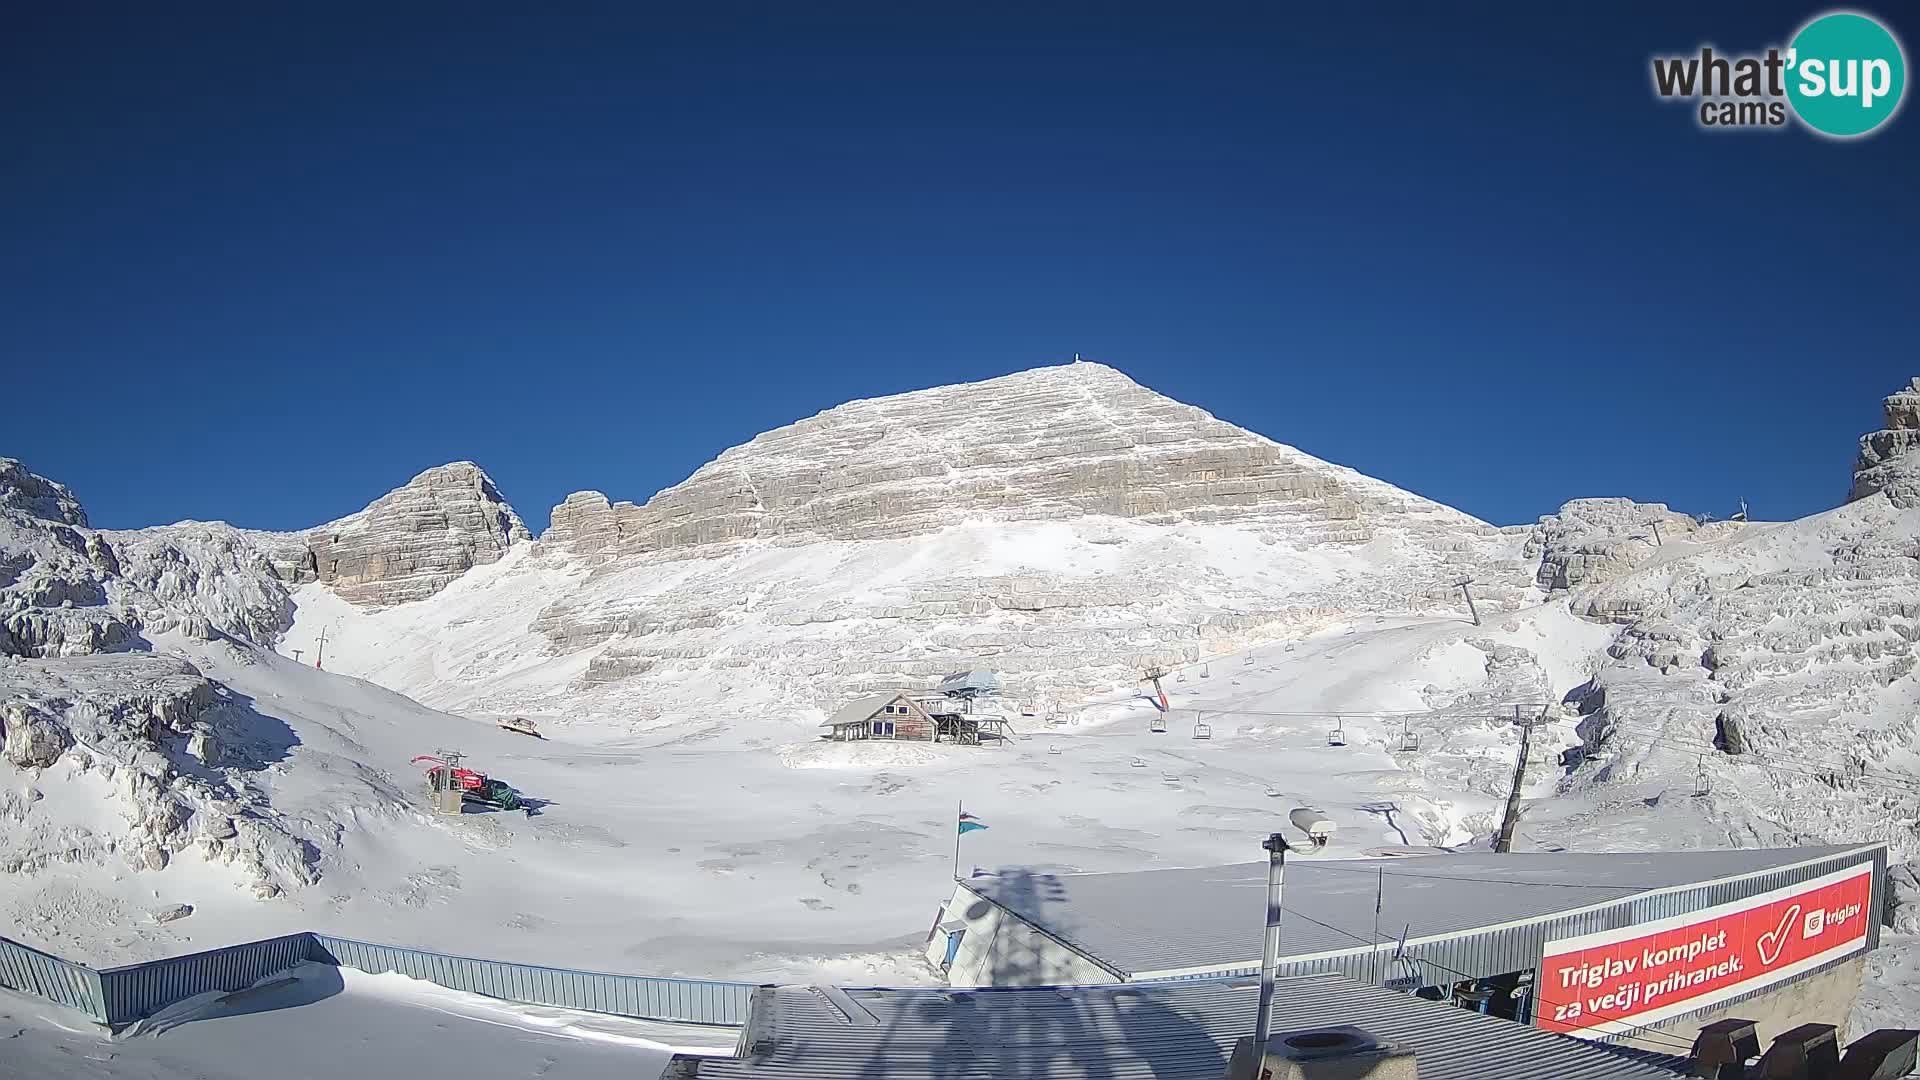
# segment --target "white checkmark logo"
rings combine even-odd
[[[1800,905],[1795,904],[1786,911],[1776,929],[1761,936],[1757,944],[1759,953],[1763,966],[1770,966],[1780,957],[1786,943],[1786,930],[1798,917],[1801,911]]]

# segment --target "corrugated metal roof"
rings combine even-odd
[[[866,721],[905,692],[897,690],[882,693],[872,694],[853,699],[834,712],[828,721],[821,725],[823,728]]]
[[[976,669],[952,673],[942,679],[937,688],[942,693],[950,694],[970,691],[976,693],[990,693],[998,691],[1003,685],[998,675],[992,671]]]
[[[1385,940],[1430,938],[1550,916],[1652,890],[1746,875],[1861,849],[1828,847],[1603,854],[1587,853],[1462,854],[1390,859],[1325,861],[1295,856],[1286,865],[1281,959],[1366,946],[1374,941],[1376,886],[1381,887],[1378,929]],[[1119,873],[1052,875],[1020,870],[969,879],[964,885],[1103,964],[1132,976],[1209,968],[1258,967],[1265,914],[1266,863]]]
[[[821,1080],[1013,1080],[1132,1080],[1222,1080],[1234,1042],[1253,1031],[1258,980],[1243,979],[1132,986],[953,991],[934,989],[848,990],[842,995],[805,987],[783,987],[772,993],[771,1017],[755,1016],[757,1037],[771,1038],[771,1049],[749,1061],[704,1060],[697,1075],[706,1078],[817,1078]],[[1361,1027],[1382,1040],[1415,1050],[1420,1080],[1669,1080],[1683,1069],[1677,1059],[1595,1044],[1330,976],[1279,980],[1272,1016],[1274,1032],[1347,1024]]]

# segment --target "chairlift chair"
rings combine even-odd
[[[1704,755],[1698,760],[1696,772],[1694,797],[1703,797],[1711,793],[1711,777],[1705,764],[1705,759]]]
[[[1243,663],[1248,666],[1252,665],[1254,662],[1254,655],[1250,651],[1244,658]]]
[[[1153,733],[1164,733],[1169,729],[1164,714],[1160,714],[1153,717],[1150,722],[1150,731]]]
[[[1419,736],[1409,728],[1401,734],[1399,749],[1403,752],[1416,752],[1419,748]]]
[[[1131,760],[1131,767],[1143,769],[1147,767],[1147,762],[1142,758],[1136,757]]]
[[[1346,744],[1346,737],[1344,731],[1343,726],[1337,725],[1328,733],[1328,745],[1332,747],[1344,747]]]
[[[1265,789],[1265,796],[1272,798],[1277,798],[1282,794],[1279,790],[1269,784]]]
[[[1206,678],[1210,677],[1210,665],[1204,665],[1200,675],[1202,678]]]
[[[1192,738],[1199,740],[1210,740],[1212,734],[1210,725],[1203,722],[1196,722]]]
[[[1169,772],[1163,772],[1162,775],[1163,782],[1170,784],[1178,784],[1182,778],[1177,773]]]
[[[1177,673],[1175,679],[1176,683],[1185,683],[1185,674],[1183,670],[1182,672]]]
[[[1038,715],[1037,704],[1031,701],[1022,702],[1021,709],[1021,715],[1024,717],[1034,717]]]
[[[1059,755],[1063,753],[1061,747],[1056,744],[1050,744],[1047,751],[1049,755]]]

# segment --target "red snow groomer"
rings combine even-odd
[[[476,802],[496,809],[509,811],[521,808],[521,802],[516,791],[503,781],[492,779],[479,772],[431,755],[423,755],[412,758],[410,763],[417,765],[426,764],[426,778],[430,792],[440,792],[450,788],[459,790],[463,801]]]

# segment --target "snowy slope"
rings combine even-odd
[[[766,978],[927,979],[911,958],[951,871],[952,807],[962,800],[993,827],[967,838],[966,860],[1095,870],[1236,860],[1295,805],[1320,804],[1342,827],[1332,851],[1354,855],[1382,845],[1463,843],[1486,831],[1511,771],[1515,735],[1494,702],[1548,698],[1582,673],[1551,673],[1514,655],[1494,663],[1494,642],[1521,648],[1578,628],[1549,609],[1478,629],[1462,618],[1370,621],[1210,664],[1169,685],[1176,710],[1169,733],[1150,733],[1151,705],[1133,694],[1085,706],[1072,724],[1035,728],[1006,748],[823,743],[807,731],[767,746],[539,742],[420,707],[388,691],[274,656],[182,641],[168,644],[295,739],[282,760],[243,779],[286,829],[313,844],[315,884],[263,904],[195,848],[157,875],[75,866],[16,890],[15,925],[33,939],[92,960],[150,955],[304,927],[514,959],[638,971]],[[539,803],[538,813],[429,817],[408,757],[453,746]],[[1349,746],[1326,746],[1325,710],[1411,714],[1422,752],[1398,753],[1402,719],[1380,715],[1345,720]],[[194,917],[158,926],[137,918],[140,905],[194,904]],[[1566,723],[1539,738],[1544,757],[1573,738]],[[1194,710],[1204,711],[1213,738],[1191,739]]]
[[[1896,865],[1920,853],[1920,782],[1917,777],[1913,640],[1920,639],[1920,513],[1876,496],[1794,522],[1750,525],[1662,557],[1591,592],[1579,603],[1612,613],[1625,625],[1593,684],[1581,694],[1590,757],[1569,780],[1567,789],[1605,800],[1602,812],[1568,820],[1557,831],[1564,842],[1582,846],[1629,837],[1720,846],[1883,840],[1892,846]]]

